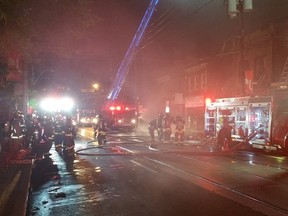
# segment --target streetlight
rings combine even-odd
[[[242,83],[242,94],[245,95],[245,76],[244,57],[245,53],[244,40],[244,12],[248,12],[252,10],[253,8],[253,0],[228,0],[228,15],[232,18],[239,16],[240,26],[240,65],[239,69],[238,82]]]
[[[95,89],[93,90],[98,90],[99,88],[99,84],[97,83],[95,83],[91,86]]]

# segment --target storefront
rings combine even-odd
[[[185,98],[185,104],[186,128],[186,133],[193,136],[197,136],[204,133],[204,114],[205,110],[204,101],[204,96],[195,96],[197,97],[193,97]]]

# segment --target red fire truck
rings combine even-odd
[[[288,100],[284,96],[283,98],[279,97],[266,96],[264,97],[249,97],[225,98],[217,99],[213,102],[206,104],[205,117],[205,132],[216,137],[221,127],[224,119],[227,120],[231,128],[231,136],[234,141],[242,141],[248,136],[257,130],[258,132],[249,142],[254,148],[270,150],[283,150],[288,153],[288,120]]]
[[[118,102],[112,102],[114,103],[109,103],[102,109],[102,113],[107,121],[108,123],[108,127],[111,128],[125,128],[131,130],[135,129],[137,127],[138,117],[138,113],[137,106],[132,104],[126,104]]]

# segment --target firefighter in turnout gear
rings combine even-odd
[[[231,132],[231,128],[228,122],[228,120],[224,119],[223,121],[223,125],[221,129],[219,131],[217,138],[217,143],[216,150],[222,150],[228,148],[230,143],[232,142]]]
[[[66,118],[66,121],[64,125],[63,126],[63,132],[64,136],[63,141],[63,153],[70,156],[73,155],[74,155],[74,150],[75,144],[73,135],[74,127],[72,123],[72,119],[70,118]]]
[[[156,128],[157,130],[157,119],[153,119],[153,120],[149,122],[149,126],[148,129],[151,140],[151,142],[150,147],[156,147],[155,138],[155,133],[154,135]]]
[[[62,149],[62,145],[64,138],[63,128],[64,124],[64,120],[60,118],[57,118],[55,122],[54,123],[54,143],[56,151],[58,151]]]
[[[172,118],[169,113],[166,113],[163,119],[163,127],[164,139],[164,143],[169,143],[170,141],[171,136],[172,132],[172,128],[171,128],[173,120],[172,122]]]
[[[95,124],[94,132],[94,136],[95,140],[97,137],[98,145],[101,146],[102,146],[107,142],[106,137],[107,132],[109,131],[107,122],[105,120],[102,115],[99,115],[98,117],[98,121],[96,125]]]
[[[148,129],[151,140],[151,147],[156,147],[155,136],[155,130],[157,130],[158,137],[158,141],[161,142],[162,142],[163,138],[163,117],[164,115],[160,113],[158,116],[158,118],[156,118],[149,122],[149,126]]]
[[[174,123],[175,125],[175,132],[174,137],[175,135],[175,143],[176,145],[179,144],[183,145],[184,143],[184,129],[185,123],[180,116],[177,116]]]
[[[153,120],[149,122],[149,125],[148,130],[151,140],[151,142],[154,142],[155,140],[155,135],[154,133],[157,128],[157,119],[153,119]]]

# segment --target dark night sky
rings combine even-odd
[[[224,41],[238,34],[239,29],[237,19],[230,20],[227,15],[227,6],[224,0],[160,0],[159,6],[153,17],[150,27],[146,33],[141,45],[144,48],[139,51],[136,61],[141,57],[144,62],[140,72],[155,71],[156,68],[166,67],[173,59],[175,55],[179,58],[204,57],[219,54]],[[65,71],[71,75],[69,82],[72,86],[76,83],[82,83],[86,85],[93,81],[99,81],[108,85],[114,77],[118,69],[120,63],[131,41],[150,2],[149,0],[97,0],[95,3],[95,13],[102,18],[102,22],[92,29],[88,40],[82,44],[84,52],[79,56],[75,56],[71,59],[66,60],[60,59],[53,63],[58,71]],[[245,31],[248,32],[261,27],[274,20],[278,20],[286,16],[287,18],[288,0],[254,0],[254,7],[252,12],[245,14]]]

